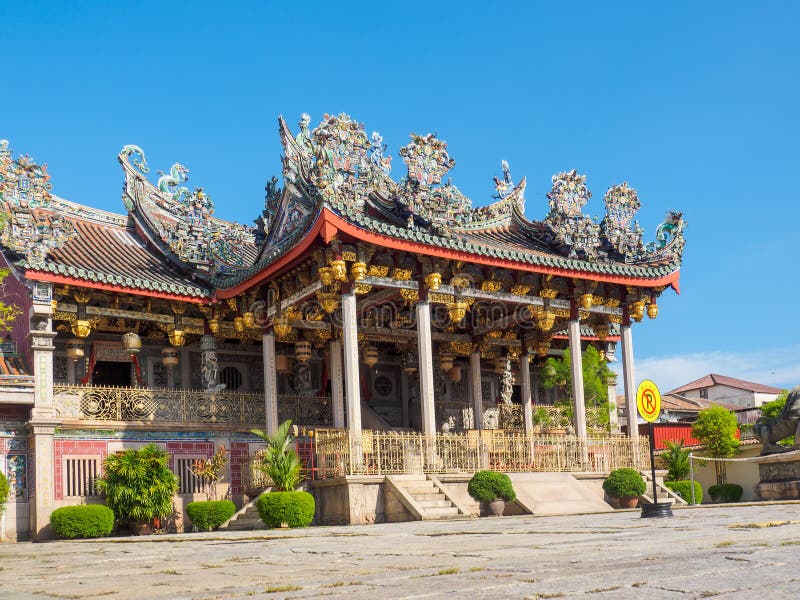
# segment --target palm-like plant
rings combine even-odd
[[[120,453],[109,455],[104,462],[104,476],[96,480],[97,488],[105,494],[107,504],[120,519],[137,522],[149,522],[158,517],[165,517],[171,514],[173,510],[172,496],[178,491],[178,479],[168,468],[168,453],[154,444],[150,444],[140,449],[129,449]]]
[[[267,474],[280,491],[294,491],[301,480],[301,464],[294,450],[290,447],[294,440],[290,432],[291,426],[291,420],[285,420],[277,429],[272,436],[261,430],[250,430],[256,435],[260,437],[268,444],[263,456],[263,462],[257,467]]]
[[[666,465],[667,469],[666,481],[681,481],[686,479],[690,472],[689,455],[689,451],[683,448],[683,440],[677,442],[665,441],[665,445],[667,449],[662,452],[660,456]]]

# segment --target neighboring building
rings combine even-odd
[[[783,390],[779,388],[716,374],[710,374],[668,392],[664,396],[672,396],[685,403],[696,403],[704,407],[711,404],[722,405],[731,410],[759,407],[765,403],[774,400]]]
[[[286,417],[303,428],[315,428],[314,465],[322,475],[370,475],[382,486],[381,473],[465,471],[486,466],[507,469],[606,469],[613,466],[610,437],[599,451],[565,454],[551,440],[536,458],[551,450],[558,459],[545,467],[533,460],[530,443],[492,450],[491,441],[534,430],[532,405],[538,388],[531,364],[570,347],[576,382],[574,419],[564,421],[584,443],[594,424],[582,398],[580,350],[593,343],[610,355],[609,344],[620,341],[627,405],[634,406],[632,324],[658,315],[658,296],[669,287],[677,289],[684,241],[681,214],[671,211],[648,245],[634,217],[640,205],[636,190],[623,183],[607,190],[602,223],[581,212],[590,195],[583,176],[571,171],[553,176],[546,218],[532,222],[525,217],[525,180],[513,183],[507,164],[493,182],[494,203],[479,208],[444,177],[455,163],[436,135],[414,136],[399,152],[407,170],[395,181],[382,139],[345,115],[326,117],[314,130],[305,114],[295,135],[281,118],[278,125],[284,150],[282,189],[274,177],[267,182],[265,205],[254,227],[219,220],[205,191],[185,187],[188,170],[177,162],[153,184],[142,149],[126,145],[117,157],[124,171],[123,215],[95,209],[53,196],[46,167],[13,153],[0,140],[0,208],[9,218],[0,238],[0,264],[12,268],[4,293],[24,311],[9,342],[0,381],[0,468],[14,468],[15,501],[6,513],[6,531],[42,533],[53,509],[95,495],[93,483],[107,454],[153,441],[165,447],[182,482],[178,510],[199,491],[187,471],[193,459],[209,457],[222,443],[230,449],[231,463],[225,480],[237,502],[247,490],[251,456],[260,445],[250,428],[273,430]],[[390,518],[367,508],[355,487],[349,491],[351,506],[336,517],[345,523]],[[444,429],[448,445],[419,450]],[[628,448],[613,461],[643,455]],[[378,429],[403,431],[407,437],[370,432]],[[513,451],[522,456],[515,463],[499,460]]]

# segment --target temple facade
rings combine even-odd
[[[636,421],[632,326],[658,314],[658,298],[668,288],[678,289],[685,225],[680,213],[671,210],[648,243],[634,216],[641,205],[636,190],[625,183],[608,188],[602,220],[582,213],[591,195],[584,176],[573,170],[553,175],[545,218],[533,222],[525,216],[526,179],[515,181],[505,160],[493,182],[491,203],[478,207],[445,177],[455,162],[437,135],[415,135],[399,151],[399,170],[380,135],[345,115],[326,115],[315,129],[304,114],[295,133],[279,118],[283,177],[267,180],[265,206],[252,227],[214,217],[214,203],[201,187],[187,187],[189,169],[178,163],[154,178],[141,147],[126,145],[118,156],[124,175],[121,215],[95,209],[55,196],[46,167],[0,143],[1,259],[8,271],[1,299],[20,308],[0,354],[0,463],[15,489],[3,522],[5,537],[45,535],[52,509],[95,499],[94,481],[107,454],[155,441],[170,452],[170,466],[182,481],[175,516],[179,528],[183,503],[204,492],[188,468],[193,460],[210,457],[220,444],[231,450],[225,490],[238,502],[258,491],[251,463],[260,446],[253,427],[272,432],[283,419],[292,418],[310,478],[326,482],[409,473],[467,473],[476,469],[605,471],[641,459]],[[584,398],[581,355],[590,344],[607,360],[622,360],[628,437],[620,436],[613,381],[607,398]],[[557,405],[539,383],[539,368],[548,356],[561,354],[569,348],[573,378],[571,406]],[[388,512],[368,515],[363,521],[389,519]]]

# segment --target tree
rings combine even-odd
[[[585,403],[587,407],[599,407],[608,408],[607,381],[613,374],[594,346],[590,345],[582,354],[582,361],[583,383]],[[555,387],[561,392],[559,403],[571,405],[573,394],[571,364],[569,349],[565,349],[561,358],[547,358],[541,373],[541,381],[546,390]],[[608,415],[608,409],[601,412],[607,423]]]
[[[738,425],[735,415],[731,412],[719,406],[713,406],[699,412],[697,419],[692,427],[692,433],[705,447],[709,456],[715,458],[728,458],[738,454],[740,443],[737,437]],[[727,484],[725,462],[715,462],[716,481],[718,485]]]
[[[5,332],[10,331],[13,322],[20,313],[20,311],[16,306],[0,301],[0,332]],[[10,272],[8,268],[0,268],[0,287]],[[6,218],[4,214],[0,213],[0,233],[1,235],[6,223]]]
[[[285,420],[272,436],[261,430],[251,430],[255,434],[262,438],[267,444],[262,464],[258,467],[268,475],[279,491],[293,492],[301,480],[301,464],[294,450],[290,447],[294,439],[290,433],[291,425],[291,420]]]

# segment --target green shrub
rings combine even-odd
[[[104,477],[96,479],[96,484],[99,490],[106,495],[106,502],[120,519],[136,522],[150,522],[156,517],[166,517],[173,512],[172,498],[178,489],[178,478],[168,469],[168,453],[154,444],[150,444],[140,449],[128,449],[123,452],[109,455],[104,462]]]
[[[5,507],[10,491],[10,487],[7,479],[4,473],[0,470],[0,517],[3,514]]]
[[[609,496],[615,498],[639,496],[643,494],[646,490],[646,485],[642,476],[636,469],[626,468],[613,470],[603,483],[603,488]]]
[[[186,505],[186,511],[193,524],[197,527],[199,531],[209,531],[216,528],[234,515],[236,511],[236,506],[231,500],[221,500],[219,501],[202,501],[192,502]]]
[[[95,538],[109,535],[113,529],[115,518],[114,512],[105,505],[82,505],[62,507],[52,512],[50,516],[50,522],[57,536],[63,538]]]
[[[315,510],[315,502],[313,496],[306,492],[299,491],[295,492],[272,492],[261,495],[257,501],[257,507],[262,521],[269,527],[279,527],[284,523],[291,527],[306,527],[313,521]]]
[[[666,481],[664,485],[689,503],[692,504],[691,487],[691,481],[683,480],[677,481]],[[702,485],[696,481],[694,482],[695,492],[695,504],[700,504],[702,501]]]
[[[713,502],[729,503],[730,502],[739,502],[743,493],[743,487],[737,484],[722,484],[720,485],[715,485],[708,488],[708,492]]]
[[[517,498],[510,479],[506,474],[494,471],[485,470],[476,472],[471,479],[468,485],[468,492],[472,498],[480,502],[491,502],[498,498],[511,502]]]

